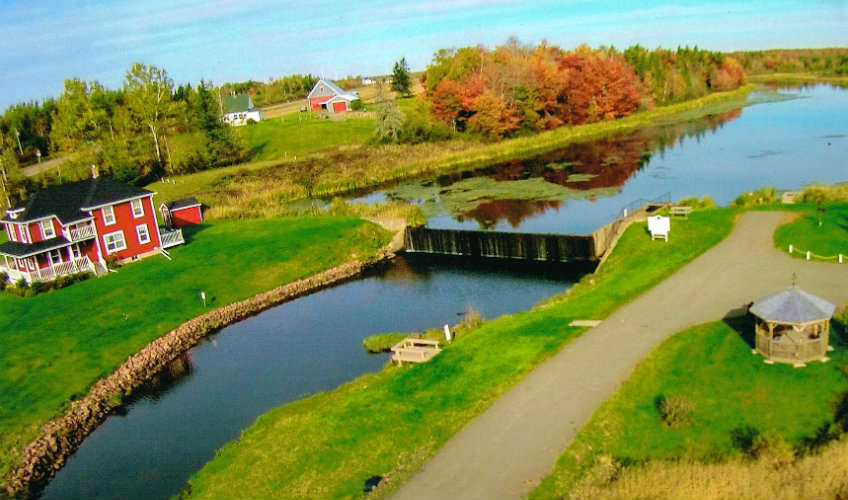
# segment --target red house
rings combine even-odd
[[[309,110],[325,110],[332,113],[345,112],[351,109],[351,102],[361,99],[357,94],[346,92],[333,82],[329,80],[319,79],[307,97]]]
[[[194,197],[175,201],[169,203],[160,205],[160,211],[163,220],[166,226],[181,228],[188,225],[201,224],[203,221],[202,206]]]
[[[50,280],[60,276],[86,271],[98,274],[106,272],[106,258],[115,258],[121,263],[160,253],[163,249],[183,242],[181,233],[160,233],[155,214],[152,198],[155,193],[100,177],[94,177],[83,181],[56,186],[34,193],[24,205],[7,210],[0,222],[4,225],[8,240],[0,245],[0,273],[6,273],[8,280],[13,282],[23,279],[29,282]]]

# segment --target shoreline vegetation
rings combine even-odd
[[[427,364],[408,367],[389,367],[378,373],[362,376],[332,391],[319,393],[268,412],[242,432],[241,437],[220,449],[213,460],[191,478],[181,498],[265,497],[346,498],[361,495],[364,480],[381,475],[381,484],[368,497],[384,498],[434,454],[450,437],[538,365],[586,329],[568,326],[570,320],[590,317],[600,319],[662,280],[724,238],[730,232],[737,209],[695,210],[687,221],[674,221],[677,237],[662,246],[650,245],[640,224],[628,228],[602,270],[586,276],[565,294],[547,299],[530,311],[493,319],[459,337]]]
[[[390,241],[389,232],[357,218],[328,216],[237,222],[220,222],[193,227],[187,234],[192,244],[172,250],[173,261],[153,259],[132,264],[103,279],[90,280],[60,291],[29,298],[0,295],[0,325],[6,334],[0,353],[5,367],[0,382],[0,426],[5,430],[0,438],[0,477],[10,494],[49,473],[123,398],[118,392],[134,388],[170,355],[176,356],[205,334],[307,290],[308,286],[326,286],[330,280],[323,274],[309,281],[308,276],[348,262],[347,266],[332,274],[335,280],[347,278],[344,274],[373,260],[389,258],[391,250],[377,251]],[[137,283],[162,281],[169,279],[167,290],[140,289]],[[205,314],[198,296],[204,290],[213,311]],[[202,320],[209,315],[226,314],[211,323]],[[96,311],[90,307],[92,295],[100,297]],[[279,286],[305,279],[305,285]],[[136,303],[135,311],[127,311],[125,303]],[[152,356],[143,356],[145,346],[154,350]],[[227,278],[235,275],[243,276],[238,284]],[[64,311],[60,316],[48,313],[54,310]],[[162,335],[171,330],[173,339]],[[44,457],[57,457],[56,463]],[[115,368],[124,363],[126,370]]]
[[[546,153],[576,142],[584,142],[653,125],[694,119],[700,116],[719,113],[745,106],[747,96],[757,88],[750,84],[731,91],[716,93],[696,99],[638,112],[624,118],[556,129],[493,143],[472,142],[461,139],[439,143],[410,145],[348,146],[330,155],[337,166],[317,173],[308,187],[286,180],[288,171],[299,167],[308,168],[312,160],[281,162],[275,165],[255,164],[243,169],[237,166],[176,177],[173,184],[153,183],[146,188],[156,191],[161,199],[194,196],[211,207],[210,216],[214,218],[241,218],[255,216],[273,216],[287,213],[286,204],[308,198],[328,198],[345,195],[409,180],[470,170],[490,164]],[[406,162],[396,163],[398,158],[408,158]]]

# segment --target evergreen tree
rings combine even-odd
[[[411,95],[411,86],[410,69],[404,57],[394,64],[392,79],[392,89],[405,96]]]

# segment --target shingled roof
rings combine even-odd
[[[24,204],[10,211],[21,211],[14,220],[7,212],[0,221],[19,223],[33,221],[47,217],[56,216],[64,225],[89,218],[88,210],[118,202],[149,196],[155,193],[146,190],[114,181],[106,177],[98,177],[52,187],[36,192]]]
[[[182,199],[170,202],[165,206],[171,211],[180,210],[182,209],[199,206],[201,205],[197,199],[193,197],[189,197],[191,198]]]
[[[751,313],[766,321],[781,323],[798,324],[824,320],[832,317],[836,307],[827,301],[802,290],[795,285],[786,290],[765,297],[755,302],[749,309]]]

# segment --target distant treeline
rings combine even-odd
[[[138,63],[127,72],[121,89],[107,89],[96,81],[88,82],[74,78],[65,81],[64,90],[59,98],[10,106],[0,120],[0,148],[2,155],[0,166],[0,203],[16,202],[26,198],[28,192],[42,187],[23,177],[18,167],[20,162],[32,160],[40,152],[43,157],[49,154],[67,159],[54,174],[60,182],[88,177],[90,164],[96,164],[101,172],[109,174],[120,181],[143,184],[159,176],[211,168],[243,161],[247,156],[247,149],[229,126],[222,121],[220,95],[209,83],[202,81],[194,87],[186,83],[175,88],[165,69]]]
[[[739,52],[732,53],[742,64],[746,72],[750,74],[787,73],[813,73],[828,76],[848,76],[848,48],[827,48],[825,49],[782,49],[761,51]]]
[[[290,101],[306,97],[319,78],[310,74],[295,74],[276,79],[271,79],[268,83],[250,80],[244,82],[223,84],[220,88],[221,92],[233,94],[249,94],[255,106],[260,107],[272,104]]]
[[[492,50],[480,46],[438,51],[422,77],[433,116],[458,130],[470,130],[493,140],[525,131],[535,131],[624,117],[641,108],[700,97],[712,91],[733,89],[744,81],[744,70],[733,57],[696,48],[680,48],[676,51],[661,49],[650,51],[637,46],[629,48],[622,53],[613,48],[592,49],[585,46],[569,51],[544,43],[534,47],[520,44],[514,39]]]

